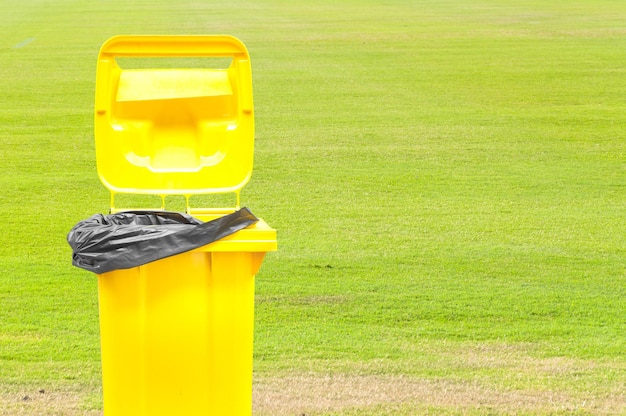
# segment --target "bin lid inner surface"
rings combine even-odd
[[[113,38],[103,45],[99,56],[96,83],[95,139],[98,173],[103,184],[113,192],[166,194],[195,194],[225,192],[236,192],[247,183],[251,175],[253,159],[254,129],[250,63],[246,49],[237,39],[227,36],[135,36]],[[122,56],[184,56],[187,52],[194,56],[232,56],[229,68],[122,69],[115,58]]]

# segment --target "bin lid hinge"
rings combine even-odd
[[[239,210],[241,206],[240,201],[240,189],[230,192],[235,194],[235,206],[219,207],[192,207],[191,200],[190,202],[192,196],[197,196],[197,194],[183,194],[185,201],[185,212],[191,215],[209,215],[224,214]],[[110,191],[110,204],[109,213],[112,214],[124,211],[139,211],[143,210],[158,211],[166,211],[166,200],[167,194],[161,194],[157,196],[160,198],[160,206],[156,207],[152,206],[139,206],[130,208],[128,207],[125,208],[117,207],[115,197],[119,192]]]

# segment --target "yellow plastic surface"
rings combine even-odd
[[[98,275],[104,407],[104,416],[247,416],[251,415],[254,302],[254,278],[266,252],[276,250],[276,232],[262,221],[204,247],[134,268]],[[153,194],[161,196],[163,210],[166,195],[185,195],[187,202],[187,211],[205,222],[228,213],[233,209],[189,207],[190,195],[230,192],[237,193],[248,181],[252,172],[254,132],[250,60],[245,47],[238,39],[227,36],[117,36],[103,44],[98,59],[96,87],[95,130],[97,167],[100,179],[111,192],[111,211],[115,213],[115,195],[120,193]],[[231,59],[229,68],[124,69],[117,60],[129,57],[223,57]]]
[[[95,130],[97,169],[102,183],[113,193],[125,193],[167,195],[190,195],[211,193],[238,192],[250,179],[253,164],[254,124],[250,59],[246,48],[238,39],[228,36],[117,36],[107,41],[101,48],[98,59],[96,83]],[[118,58],[142,58],[160,57],[181,58],[232,58],[229,68],[212,68],[198,67],[174,69],[161,68],[147,69],[126,69],[119,65]]]
[[[104,405],[104,416],[170,416],[174,415],[197,416],[250,416],[252,403],[252,365],[254,310],[254,277],[266,252],[276,250],[276,233],[264,221],[204,247],[131,269],[108,272],[98,276]]]

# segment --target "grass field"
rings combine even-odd
[[[603,415],[626,414],[626,3],[618,0],[454,0],[301,2],[279,0],[247,1],[0,0],[0,83],[0,381],[0,415],[102,415],[96,277],[73,267],[65,236],[76,222],[108,208],[108,194],[96,176],[93,133],[93,103],[97,49],[115,34],[232,34],[245,41],[252,57],[256,120],[255,170],[241,202],[279,231],[279,251],[268,255],[257,279],[254,415]]]

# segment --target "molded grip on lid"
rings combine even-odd
[[[100,55],[109,55],[123,57],[135,56],[140,57],[191,57],[204,56],[211,57],[244,55],[248,57],[248,52],[244,44],[235,37],[223,35],[213,35],[209,36],[115,36],[104,43],[100,51]]]

